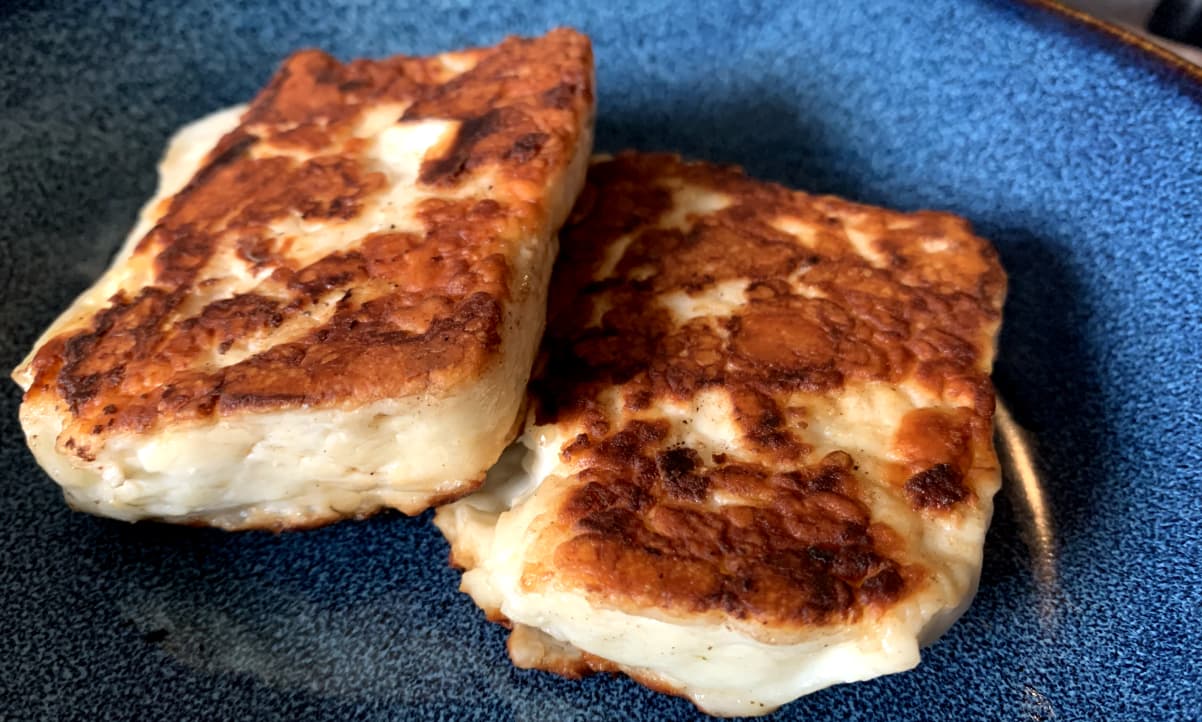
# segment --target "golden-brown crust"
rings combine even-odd
[[[886,477],[919,515],[947,513],[977,499],[965,478],[991,454],[992,389],[988,376],[1006,283],[994,249],[954,216],[930,212],[902,214],[749,180],[737,169],[681,161],[674,156],[627,153],[594,165],[573,219],[563,231],[545,346],[548,361],[532,383],[538,423],[577,430],[560,457],[574,471],[548,537],[534,546],[552,551],[524,571],[524,586],[553,582],[581,590],[597,604],[687,617],[712,616],[775,629],[854,621],[870,609],[889,607],[919,586],[929,571],[903,553],[897,533],[871,515],[851,448],[818,454],[802,437],[809,409],[785,400],[829,401],[851,386],[880,382],[918,388],[942,405],[899,418]],[[729,395],[745,458],[733,459],[673,444],[663,409],[712,388]],[[676,320],[661,299],[674,292],[700,298],[725,280],[747,283],[735,312]],[[684,188],[720,196],[726,205],[680,221],[675,193]]]
[[[317,50],[300,51],[289,58],[244,114],[241,124],[218,143],[191,181],[166,204],[165,213],[133,253],[153,261],[153,280],[140,289],[116,294],[87,327],[49,339],[34,355],[28,399],[58,400],[68,409],[67,444],[85,460],[104,435],[118,430],[144,432],[159,424],[240,412],[356,403],[420,392],[437,394],[478,375],[499,356],[504,314],[515,285],[507,259],[516,240],[548,223],[548,182],[562,174],[586,136],[592,107],[591,52],[587,38],[567,29],[534,39],[509,38],[496,47],[460,52],[451,59],[399,57],[343,64]],[[425,159],[418,183],[431,188],[453,186],[486,169],[497,184],[489,200],[425,200],[418,210],[423,232],[381,232],[348,241],[344,250],[298,265],[288,252],[293,240],[269,229],[269,222],[289,217],[330,224],[352,219],[388,185],[384,175],[365,163],[363,140],[354,137],[355,122],[381,103],[404,107],[398,122],[435,118],[461,121],[451,147]],[[231,252],[265,278],[255,289],[193,309],[188,303],[217,273],[205,265],[221,252]],[[227,351],[309,314],[322,299],[337,306],[327,320],[306,326],[300,335],[225,365],[219,360]]]
[[[566,228],[550,305],[551,364],[558,369],[537,386],[541,422],[568,420],[617,379],[633,390],[624,394],[635,407],[660,394],[683,399],[709,386],[737,387],[748,400],[747,432],[771,441],[775,417],[753,414],[757,397],[793,390],[820,392],[841,388],[846,379],[897,382],[912,377],[935,389],[967,383],[979,398],[982,414],[989,415],[993,401],[987,374],[1006,281],[993,248],[955,216],[930,211],[906,214],[798,192],[749,179],[736,168],[681,162],[671,156],[626,154],[593,167],[572,224]],[[720,329],[701,323],[674,328],[666,310],[650,302],[656,295],[680,289],[695,292],[727,279],[749,279],[747,306]],[[688,229],[655,227],[656,221],[673,207],[668,183],[678,181],[726,195],[733,203],[706,215]],[[611,244],[638,230],[609,280],[593,280]],[[883,262],[874,266],[854,248],[846,232],[852,223],[870,237]],[[773,218],[795,219],[820,229],[806,245],[771,224]],[[785,278],[804,269],[806,285],[822,292],[818,298],[792,292]],[[600,326],[588,327],[596,299],[603,297],[608,305]],[[920,247],[927,240],[950,244],[936,257]]]
[[[851,616],[861,607],[896,601],[905,589],[907,577],[917,579],[922,572],[895,562],[876,539],[869,512],[857,494],[850,455],[838,451],[815,464],[781,472],[760,463],[704,461],[688,447],[664,447],[662,431],[636,420],[592,449],[572,451],[572,461],[582,468],[574,480],[578,485],[560,509],[558,518],[575,533],[556,547],[553,559],[558,575],[568,584],[629,605],[697,616],[717,612],[729,618],[771,626],[819,625]],[[740,497],[740,504],[718,509],[706,502],[709,494]]]

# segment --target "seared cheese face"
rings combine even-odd
[[[1006,283],[993,249],[954,217],[935,213],[902,214],[794,192],[748,179],[736,170],[683,162],[671,156],[626,154],[597,163],[566,232],[552,292],[545,365],[532,382],[532,412],[525,432],[476,493],[438,510],[435,521],[451,542],[454,562],[465,569],[462,587],[489,615],[514,625],[508,651],[516,664],[573,676],[592,670],[619,670],[657,689],[685,695],[710,714],[758,715],[822,687],[909,669],[919,662],[919,647],[934,640],[963,612],[975,591],[999,473],[991,439],[993,397],[988,377]]]
[[[591,52],[586,37],[562,29],[536,39],[509,39],[498,46],[424,58],[399,57],[342,64],[318,51],[297,52],[251,104],[217,113],[184,128],[174,137],[160,167],[160,187],[109,270],[49,328],[13,376],[27,391],[20,415],[32,451],[77,509],[128,520],[150,518],[235,528],[309,526],[391,507],[412,513],[475,488],[514,434],[544,317],[555,236],[584,180],[594,113]]]

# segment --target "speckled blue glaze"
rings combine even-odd
[[[1199,85],[1132,50],[1044,11],[1017,4],[963,0],[840,2],[525,2],[487,7],[473,2],[210,2],[183,8],[115,1],[4,3],[0,19],[0,367],[13,367],[45,325],[98,274],[154,185],[154,165],[172,128],[251,95],[292,48],[315,44],[345,57],[431,52],[571,23],[592,34],[596,46],[600,88],[599,148],[676,149],[697,157],[740,163],[758,176],[899,208],[937,207],[965,215],[999,247],[1012,282],[995,380],[1017,416],[1036,435],[1055,532],[1055,582],[1036,582],[1039,559],[1025,543],[1018,496],[1000,494],[977,603],[913,672],[814,694],[778,712],[779,720],[1198,719],[1202,612],[1202,420],[1196,400],[1202,387],[1202,112]],[[503,630],[482,620],[445,564],[447,547],[426,519],[389,515],[301,534],[240,534],[109,522],[70,512],[24,447],[16,416],[19,392],[9,383],[0,393],[0,715],[14,719],[374,719],[665,720],[697,717],[691,705],[612,676],[573,682],[513,668],[503,656]]]

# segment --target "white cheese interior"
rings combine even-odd
[[[478,480],[510,438],[543,325],[546,289],[556,249],[552,231],[563,221],[584,179],[591,139],[586,132],[563,182],[553,189],[547,225],[524,239],[513,252],[514,300],[507,308],[500,363],[450,394],[387,399],[354,407],[247,413],[191,425],[165,425],[147,434],[112,435],[87,461],[63,446],[63,421],[69,413],[48,403],[21,405],[21,421],[37,462],[62,486],[72,507],[128,521],[149,518],[202,521],[231,528],[266,525],[304,525],[392,506],[413,514],[437,499]],[[388,176],[387,189],[348,222],[322,226],[303,223],[298,217],[274,220],[274,232],[295,239],[289,254],[303,265],[371,233],[384,230],[420,230],[415,209],[433,193],[415,183],[424,156],[458,126],[455,121],[431,120],[396,124],[401,109],[390,106],[365,114],[356,132],[375,138],[365,162]],[[213,114],[181,129],[172,140],[160,166],[160,185],[108,271],[50,326],[34,348],[57,335],[89,325],[93,315],[119,290],[136,290],[152,281],[152,263],[131,251],[164,212],[163,201],[184,186],[219,139],[238,124],[244,106]],[[325,320],[332,306],[317,304],[309,316],[299,315],[265,337],[241,338],[227,353],[198,358],[205,371],[219,368],[298,337]],[[189,301],[199,306],[255,288],[262,280],[249,265],[228,254],[218,254],[208,263],[205,295]],[[453,195],[484,195],[491,180],[482,176],[451,191]],[[31,353],[13,375],[25,389],[32,383]]]
[[[22,410],[22,420],[34,457],[63,487],[70,505],[80,510],[121,519],[194,519],[232,528],[263,525],[266,520],[298,524],[366,513],[385,506],[416,514],[432,500],[475,480],[495,459],[495,450],[505,444],[521,401],[520,392],[530,362],[514,352],[474,389],[429,403],[422,399],[389,399],[350,409],[303,409],[246,415],[197,426],[165,429],[151,435],[121,435],[110,438],[90,464],[81,465],[67,452],[56,449],[62,416],[35,408]],[[524,333],[537,335],[537,327]]]

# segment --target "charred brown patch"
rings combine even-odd
[[[909,589],[901,575],[894,579],[885,572],[898,566],[881,555],[869,527],[867,510],[854,498],[855,483],[844,469],[828,464],[800,472],[788,484],[776,480],[778,475],[759,465],[707,466],[696,451],[682,447],[662,448],[662,440],[644,426],[626,430],[575,458],[593,462],[578,476],[581,485],[568,496],[560,512],[577,532],[555,550],[554,559],[560,575],[602,596],[620,596],[648,606],[703,612],[718,609],[737,618],[772,623],[819,624],[858,616],[858,605],[885,604],[897,599]],[[708,490],[745,497],[749,503],[715,513],[703,504]],[[817,490],[803,482],[826,474],[839,477],[825,486],[839,487],[839,492]]]
[[[443,156],[423,162],[419,178],[421,182],[430,185],[448,185],[456,183],[474,165],[473,150],[484,139],[500,130],[505,122],[503,113],[498,110],[491,110],[483,114],[463,120],[457,130],[453,143]]]
[[[705,498],[708,485],[708,481],[699,473],[701,462],[700,455],[692,449],[681,447],[675,447],[656,455],[656,460],[663,479],[664,488],[669,497],[677,498],[693,502],[700,502]]]
[[[535,157],[550,138],[548,134],[539,132],[526,134],[517,139],[506,154],[506,158],[519,163],[525,163]]]
[[[939,464],[914,475],[906,482],[905,489],[907,496],[915,507],[920,508],[947,509],[967,499],[970,493],[964,483],[962,473],[955,467],[949,464]]]

